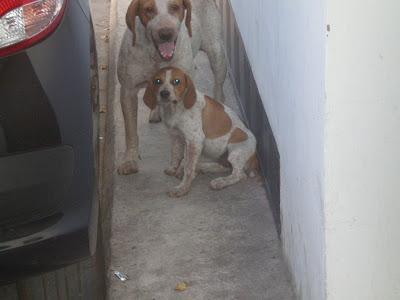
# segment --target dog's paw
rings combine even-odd
[[[167,193],[169,197],[174,198],[178,198],[184,196],[188,193],[190,189],[188,188],[183,188],[178,186],[173,188]]]
[[[159,110],[160,109],[155,109],[150,112],[149,121],[151,123],[160,123],[161,121],[161,116]]]
[[[178,168],[175,173],[174,176],[178,179],[182,180],[184,176],[184,168]]]
[[[121,164],[118,168],[118,174],[121,175],[128,175],[136,173],[139,171],[137,162],[133,160],[131,161],[126,161]]]
[[[168,167],[168,168],[164,170],[164,173],[169,176],[176,176],[176,172],[177,172],[176,168],[172,167]]]
[[[156,124],[156,123],[160,123],[162,121],[161,118],[150,118],[149,121],[149,123]]]
[[[226,187],[226,183],[224,179],[222,178],[218,178],[213,180],[210,182],[210,187],[212,190],[216,190],[216,191],[224,189]]]

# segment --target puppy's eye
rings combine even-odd
[[[162,80],[160,79],[155,79],[154,82],[155,85],[161,85],[162,84]]]
[[[177,86],[178,85],[182,82],[178,79],[175,79],[173,82],[173,84]]]

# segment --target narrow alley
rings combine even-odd
[[[218,192],[210,190],[208,185],[212,175],[200,175],[194,182],[192,191],[188,196],[177,199],[170,199],[165,192],[178,181],[163,174],[163,170],[169,162],[169,138],[163,124],[148,124],[149,111],[142,102],[142,89],[139,104],[140,173],[125,177],[114,173],[114,194],[111,231],[111,258],[109,274],[117,270],[124,273],[130,278],[124,282],[110,274],[109,299],[271,299],[289,300],[294,298],[281,254],[281,246],[261,178],[249,179],[225,190]],[[119,100],[118,87],[113,98],[115,141],[115,156],[116,164],[121,161],[124,147],[124,134],[123,121]],[[117,1],[112,11],[111,24],[115,24],[117,35],[110,46],[115,48],[110,53],[118,54],[121,36],[126,27],[125,12],[130,0]],[[206,55],[201,52],[196,59],[197,74],[195,80],[198,88],[207,93],[212,93],[213,76]],[[238,111],[237,103],[231,81],[227,79],[225,89],[228,105]],[[187,282],[188,288],[183,292],[174,291],[178,282]],[[111,74],[115,83],[118,84],[115,74]],[[112,57],[114,64],[117,57]]]

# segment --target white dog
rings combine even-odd
[[[128,28],[124,34],[121,46],[118,63],[118,77],[121,84],[121,105],[125,123],[126,143],[126,150],[123,163],[118,168],[119,174],[131,174],[138,171],[137,161],[139,156],[138,149],[137,119],[138,91],[156,71],[163,67],[170,66],[177,66],[193,76],[194,68],[193,58],[199,50],[204,50],[208,55],[215,78],[214,96],[219,101],[224,102],[223,87],[227,70],[222,42],[222,23],[214,0],[186,0],[133,0],[128,9],[126,16]],[[150,115],[150,122],[160,122],[159,112],[156,108]]]
[[[229,176],[213,179],[210,184],[212,189],[219,190],[238,182],[257,168],[256,149],[256,139],[252,133],[232,110],[220,103],[197,91],[190,77],[181,70],[173,67],[168,67],[160,70],[148,84],[144,97],[144,102],[150,109],[161,108],[161,116],[171,135],[176,137],[172,145],[172,157],[170,167],[164,172],[170,176],[183,177],[182,182],[168,193],[172,197],[179,197],[188,193],[192,182],[196,175],[196,171],[203,172],[224,172],[230,170],[227,165],[231,166],[232,172]],[[215,162],[205,162],[199,163],[199,158],[203,154]]]

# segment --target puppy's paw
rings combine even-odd
[[[136,173],[139,171],[137,162],[133,160],[129,161],[126,161],[121,164],[118,168],[118,174],[121,175],[128,175]]]
[[[188,194],[189,190],[190,190],[189,188],[185,188],[177,186],[173,188],[167,193],[169,197],[174,198],[178,198],[183,196],[187,194]]]
[[[160,123],[161,121],[161,116],[159,110],[160,109],[155,109],[150,112],[149,121],[151,123]]]
[[[176,168],[172,167],[168,167],[168,168],[164,170],[164,173],[169,176],[176,176],[176,172],[177,172]]]
[[[224,189],[227,186],[225,180],[222,178],[218,178],[213,180],[210,182],[210,187],[212,190],[216,190],[216,191]]]

